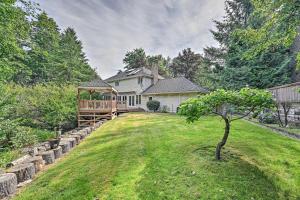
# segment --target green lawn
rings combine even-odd
[[[24,188],[15,199],[73,199],[143,199],[182,199],[186,200],[195,199],[239,199],[243,200],[250,199],[300,199],[300,142],[273,133],[244,121],[237,121],[233,123],[232,131],[223,154],[224,160],[219,162],[214,160],[214,149],[217,143],[221,139],[223,131],[223,122],[217,117],[207,117],[194,124],[186,124],[185,119],[175,115],[163,114],[154,114],[134,113],[124,115],[105,124],[60,161],[53,165],[45,173],[40,173],[32,183]]]

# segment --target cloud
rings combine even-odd
[[[90,63],[97,71],[102,78],[106,78],[116,73],[118,69],[122,69],[123,65],[122,61],[126,52],[135,48],[143,47],[148,54],[162,54],[165,56],[175,57],[182,49],[189,47],[196,52],[201,52],[204,46],[217,45],[209,31],[213,26],[212,20],[221,18],[224,14],[224,0],[122,0],[90,0],[86,1],[82,0],[53,0],[49,1],[43,0],[36,0],[47,13],[56,20],[60,27],[64,29],[69,26],[75,28],[76,32],[83,43],[84,48]]]

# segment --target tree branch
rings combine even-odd
[[[252,107],[249,112],[248,112],[240,117],[235,118],[230,120],[230,122],[241,119],[247,116],[252,112],[254,111],[254,107]]]

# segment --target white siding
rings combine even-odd
[[[164,105],[165,106],[167,107],[168,112],[175,112],[177,111],[177,107],[183,102],[192,97],[195,97],[199,94],[194,93],[190,93],[186,94],[171,94],[159,95],[155,95],[143,96],[142,99],[142,108],[148,111],[146,104],[151,96],[153,100],[156,100],[160,102],[160,109],[162,109]]]
[[[133,91],[137,93],[135,94],[139,94],[141,93],[151,85],[152,81],[152,79],[147,77],[143,77],[143,82],[142,84],[138,84],[138,77],[134,77],[134,78],[122,80],[119,81],[119,86],[115,86],[115,81],[113,82],[107,82],[112,86],[119,92],[131,92]]]

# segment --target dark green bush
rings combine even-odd
[[[160,106],[160,102],[155,100],[151,100],[147,102],[147,108],[152,111],[156,112],[159,108]]]

